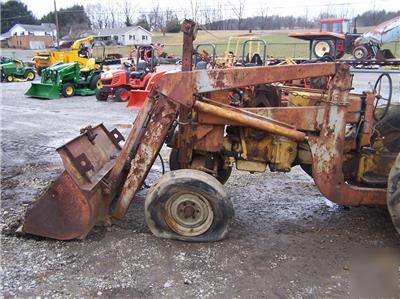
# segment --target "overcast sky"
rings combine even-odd
[[[365,11],[374,9],[390,11],[395,11],[400,10],[400,0],[340,0],[332,1],[310,0],[292,1],[294,0],[270,0],[266,1],[258,0],[241,0],[245,3],[244,14],[245,17],[256,15],[260,13],[261,8],[268,8],[268,14],[303,16],[314,17],[318,15],[321,10],[335,10],[339,12],[345,12],[349,18]],[[153,0],[144,1],[134,0],[128,0],[132,6],[136,5],[136,12],[149,11],[153,4],[159,2],[162,9],[171,9],[177,11],[179,16],[183,18],[185,14],[183,11],[188,11],[185,16],[190,18],[190,3],[199,3],[200,9],[212,9],[216,3],[221,3],[227,15],[235,15],[238,6],[239,0],[179,0],[175,1],[167,0],[161,0],[157,1]],[[117,10],[121,10],[125,0],[57,0],[57,8],[64,8],[69,7],[75,4],[86,5],[98,2],[111,4]],[[53,0],[22,0],[38,18],[53,10]]]

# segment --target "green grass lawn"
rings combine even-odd
[[[241,56],[242,50],[242,41],[251,36],[258,39],[264,39],[267,43],[267,55],[275,57],[291,57],[296,58],[309,56],[309,48],[308,43],[288,36],[289,31],[282,30],[276,31],[253,31],[253,33],[249,33],[248,31],[209,31],[199,30],[194,45],[207,42],[212,43],[216,46],[218,56],[221,56],[227,49],[228,40],[230,36],[242,38],[238,50],[238,55]],[[165,52],[172,53],[180,57],[182,53],[182,47],[183,33],[167,33],[164,37],[162,33],[155,32],[153,35],[153,43],[161,43],[165,45]],[[106,53],[118,53],[126,57],[131,49],[130,47],[111,46],[106,48]],[[400,42],[385,45],[383,48],[391,50],[396,57],[400,57]],[[231,43],[230,50],[235,51],[236,41]],[[99,48],[93,54],[101,56],[101,52]],[[252,46],[257,47],[254,42]]]

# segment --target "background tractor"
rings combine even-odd
[[[4,82],[23,81],[31,81],[35,79],[35,73],[33,68],[25,65],[21,60],[9,57],[2,56],[1,59],[0,69],[1,77],[1,82],[6,81]]]
[[[157,80],[135,120],[132,129],[126,139],[116,129],[109,131],[102,125],[85,127],[79,136],[57,149],[62,159],[65,170],[27,213],[22,231],[33,234],[61,240],[85,238],[95,224],[109,225],[124,217],[147,176],[164,142],[168,141],[176,153],[170,160],[172,171],[163,175],[147,192],[144,208],[145,219],[151,232],[159,237],[188,241],[217,241],[227,236],[233,221],[233,206],[223,185],[233,167],[250,173],[267,171],[288,172],[296,165],[301,166],[313,179],[320,192],[332,202],[343,205],[387,205],[396,229],[400,232],[400,195],[399,130],[392,130],[390,139],[380,125],[387,119],[399,119],[399,110],[393,109],[389,96],[380,96],[378,82],[375,89],[358,94],[351,93],[352,78],[347,64],[327,62],[296,65],[241,67],[192,71],[193,43],[197,28],[194,22],[187,20],[181,25],[184,36],[182,71],[165,74]],[[282,81],[327,76],[329,83],[327,90],[280,86]],[[279,97],[284,88],[290,93],[288,102]],[[232,97],[232,93],[242,90],[241,97]],[[260,105],[259,98],[268,99]],[[384,110],[378,109],[382,102]]]
[[[350,19],[338,18],[332,18],[320,19],[320,32],[291,33],[289,36],[308,41],[310,45],[310,57],[322,58],[326,53],[334,58],[338,59],[342,58],[345,54],[350,54],[357,60],[376,59],[380,60],[394,58],[393,54],[388,50],[380,51],[381,45],[398,40],[400,36],[400,17],[396,17],[375,27],[373,30],[362,34],[357,32],[356,26],[352,28]]]
[[[216,67],[216,48],[214,44],[210,43],[202,43],[198,44],[194,50],[193,61],[193,69],[212,69]],[[167,73],[172,73],[176,71],[171,71],[167,72],[163,71],[164,72],[159,72],[153,73],[147,82],[144,88],[137,88],[129,90],[129,100],[127,106],[129,108],[142,108],[145,101],[153,86],[160,77]],[[211,56],[206,49],[211,49],[212,54]]]
[[[258,56],[263,58],[263,64],[265,64],[266,48],[266,41],[255,38],[257,37],[249,36],[243,37],[231,36],[228,40],[227,46],[223,56],[215,58],[215,60],[218,67],[231,67],[239,65],[242,65],[246,63],[250,63],[253,58]],[[240,51],[242,49],[242,58],[239,57]]]
[[[45,69],[42,74],[41,83],[33,83],[25,94],[27,96],[45,99],[55,99],[60,97],[60,94],[65,97],[71,97],[75,95],[94,95],[96,89],[99,85],[102,70],[96,69],[94,58],[88,60],[85,68],[80,69],[78,62],[72,63],[57,63],[52,66]]]
[[[58,62],[69,63],[77,62],[81,68],[86,67],[88,60],[93,58],[96,62],[95,67],[100,69],[102,65],[117,64],[121,63],[121,54],[105,54],[105,44],[100,41],[95,41],[95,39],[92,35],[88,37],[76,40],[72,45],[70,51],[41,51],[36,53],[33,59],[35,67],[39,75],[41,75],[42,70]],[[100,46],[102,49],[102,57],[93,57],[93,48],[96,46]]]
[[[135,48],[136,58],[131,57],[132,61],[132,64],[127,63],[123,64],[125,68],[121,70],[111,70],[104,73],[101,78],[101,87],[96,92],[96,98],[100,101],[106,101],[109,96],[114,96],[117,102],[128,101],[130,96],[129,90],[145,90],[152,77],[155,75],[156,69],[158,62],[155,53],[154,47],[146,45],[144,46],[139,46]]]

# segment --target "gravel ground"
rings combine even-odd
[[[1,223],[1,293],[3,297],[78,298],[252,298],[338,298],[351,297],[350,284],[353,252],[360,248],[400,248],[400,239],[394,230],[386,209],[379,207],[343,207],[331,203],[322,196],[308,176],[297,166],[288,174],[273,173],[251,174],[234,171],[226,186],[235,208],[235,221],[228,239],[215,243],[187,243],[156,238],[149,231],[144,220],[143,206],[146,189],[138,194],[125,219],[108,228],[96,227],[86,240],[63,242],[16,234],[15,230],[20,224],[27,208],[62,170],[62,164],[53,149],[76,135],[81,127],[102,122],[108,127],[132,122],[137,112],[125,108],[123,103],[98,103],[94,97],[78,97],[48,101],[26,98],[22,95],[30,83],[2,83],[1,88],[2,93],[1,116],[1,146],[2,150],[1,173],[2,196]],[[374,81],[371,74],[356,74],[355,84],[362,87],[369,80]],[[168,148],[163,148],[162,157],[168,158]],[[395,75],[395,83],[398,91],[399,75]]]

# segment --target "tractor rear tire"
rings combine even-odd
[[[99,80],[101,80],[101,75],[99,74],[94,76],[93,76],[90,82],[89,87],[92,90],[94,90],[98,89],[99,85]]]
[[[400,153],[390,171],[388,179],[387,196],[387,204],[390,215],[394,226],[397,232],[400,234]]]
[[[169,157],[169,166],[171,171],[177,170],[182,168],[181,167],[181,166],[178,159],[179,154],[179,150],[176,148],[172,148]]]
[[[368,57],[368,50],[365,46],[361,45],[356,47],[355,47],[352,52],[352,56],[353,56],[355,60],[360,61],[366,60]]]
[[[74,96],[75,92],[75,88],[73,84],[69,82],[65,83],[62,86],[61,92],[64,97],[70,97]]]
[[[234,215],[233,205],[223,187],[214,177],[201,171],[195,170],[184,169],[167,173],[160,178],[157,183],[150,188],[145,199],[145,216],[146,222],[150,230],[155,236],[164,238],[195,242],[211,242],[221,240],[227,235],[233,221]]]
[[[24,77],[27,81],[33,81],[35,78],[35,73],[31,70],[29,70],[25,72]]]
[[[333,41],[331,40],[316,40],[315,42],[314,40],[312,47],[313,53],[316,58],[321,58],[323,57],[325,53],[327,53],[332,56],[335,57],[335,45]]]
[[[115,98],[116,102],[124,102],[129,100],[129,92],[126,88],[122,87],[120,87],[116,89],[115,94]]]
[[[99,90],[101,89],[96,89],[95,94],[96,99],[99,101],[107,101],[109,94],[109,93]]]
[[[374,133],[371,138],[372,146],[377,142],[379,135],[383,144],[384,150],[396,153],[400,152],[400,103],[393,103],[385,113],[386,107],[377,107],[376,111],[379,118],[384,112],[385,115],[380,122],[375,125]]]

